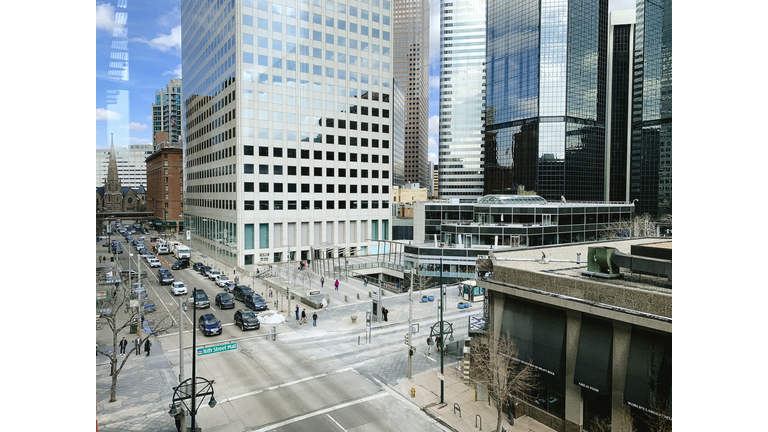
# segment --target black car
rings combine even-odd
[[[184,269],[189,268],[190,265],[188,260],[184,259],[185,260],[179,260],[172,264],[171,269],[176,270]]]
[[[215,298],[215,305],[222,309],[229,309],[235,307],[235,302],[231,295],[227,293],[218,293]]]
[[[199,271],[200,274],[206,276],[206,271],[213,269],[209,266],[202,266]]]
[[[237,285],[232,291],[232,295],[233,295],[235,299],[244,302],[245,300],[245,296],[252,294],[254,294],[253,290],[250,287],[242,285]]]
[[[234,317],[235,324],[243,331],[253,329],[260,329],[260,323],[257,316],[252,310],[248,309],[238,309],[235,314]]]
[[[252,310],[267,310],[267,305],[264,299],[260,295],[256,294],[249,294],[251,295],[246,295],[243,301],[244,305]]]
[[[197,289],[195,292],[195,303],[196,307],[200,309],[202,308],[206,308],[210,307],[210,303],[207,294],[201,289]]]
[[[200,329],[205,336],[213,335],[217,335],[222,333],[222,328],[221,324],[217,318],[212,314],[202,314],[198,320],[198,324]]]
[[[168,285],[173,283],[174,281],[174,277],[172,273],[168,270],[166,269],[160,269],[158,272],[158,278],[160,281],[162,285]]]
[[[200,272],[200,268],[203,267],[203,264],[199,262],[197,262],[192,265],[192,269],[197,272]]]

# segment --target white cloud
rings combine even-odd
[[[435,135],[435,136],[439,135],[439,117],[438,115],[434,115],[429,117],[429,135]]]
[[[96,121],[117,120],[121,119],[122,115],[116,112],[108,110],[104,108],[96,108]]]
[[[111,30],[115,28],[121,28],[124,26],[121,24],[117,24],[115,21],[115,7],[108,4],[96,4],[96,26],[97,30]]]
[[[129,140],[130,144],[150,144],[152,140],[143,138],[130,137]]]
[[[150,46],[150,48],[158,50],[162,52],[167,52],[176,49],[180,49],[181,43],[181,38],[180,25],[178,25],[172,29],[168,35],[159,35],[151,40],[147,40],[144,38],[136,38],[132,41],[144,43]]]
[[[429,85],[430,91],[435,91],[439,93],[440,78],[439,75],[431,75],[429,78]]]
[[[179,7],[174,7],[172,10],[160,16],[157,20],[157,24],[161,27],[172,27],[178,24],[181,20],[181,16]]]
[[[143,124],[136,122],[132,122],[128,125],[128,129],[132,131],[143,131],[147,129],[149,127],[145,124]]]
[[[182,71],[181,64],[179,64],[175,70],[163,72],[163,76],[167,75],[171,75],[175,78],[181,78],[182,76]]]
[[[438,165],[438,157],[436,153],[432,152],[430,152],[428,158],[428,160],[434,164],[434,165]]]

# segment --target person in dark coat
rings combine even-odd
[[[324,277],[321,277],[321,287],[323,287],[324,283]]]
[[[317,313],[315,311],[313,314],[313,326],[316,326],[317,317]]]
[[[306,320],[306,310],[304,309],[302,309],[301,315],[301,319],[300,324],[308,322]]]
[[[137,336],[137,337],[134,342],[135,342],[136,353],[137,355],[140,354],[141,344],[140,337]]]
[[[128,342],[125,338],[126,337],[123,337],[119,344],[120,351],[120,355],[123,356],[125,355],[125,350],[127,346]]]
[[[388,321],[388,309],[386,307],[382,307],[382,311],[383,317],[385,322]]]
[[[150,355],[150,351],[151,343],[149,339],[149,338],[145,341],[144,348],[146,352],[146,356],[148,356]]]
[[[297,304],[295,311],[296,320],[299,320],[299,307]]]

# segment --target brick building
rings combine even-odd
[[[155,218],[154,222],[157,227],[169,227],[176,232],[183,228],[183,198],[184,194],[183,173],[183,151],[181,146],[166,146],[159,148],[146,159],[147,169],[147,211],[154,213]]]

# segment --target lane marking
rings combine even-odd
[[[294,418],[270,425],[270,426],[255,430],[254,432],[266,432],[294,423],[319,415],[326,414],[335,410],[384,397],[390,396],[390,394],[384,391],[383,391],[367,397],[344,403],[300,416]]]
[[[332,420],[342,431],[346,432],[346,429],[345,429],[334,419],[328,414],[326,414],[328,418]]]
[[[262,392],[269,391],[309,381],[331,375],[355,370],[353,368],[349,367],[330,372],[325,373],[308,377],[274,386],[268,388],[255,391],[235,396],[221,400],[220,402],[226,402],[231,401],[250,396],[262,393]]]

